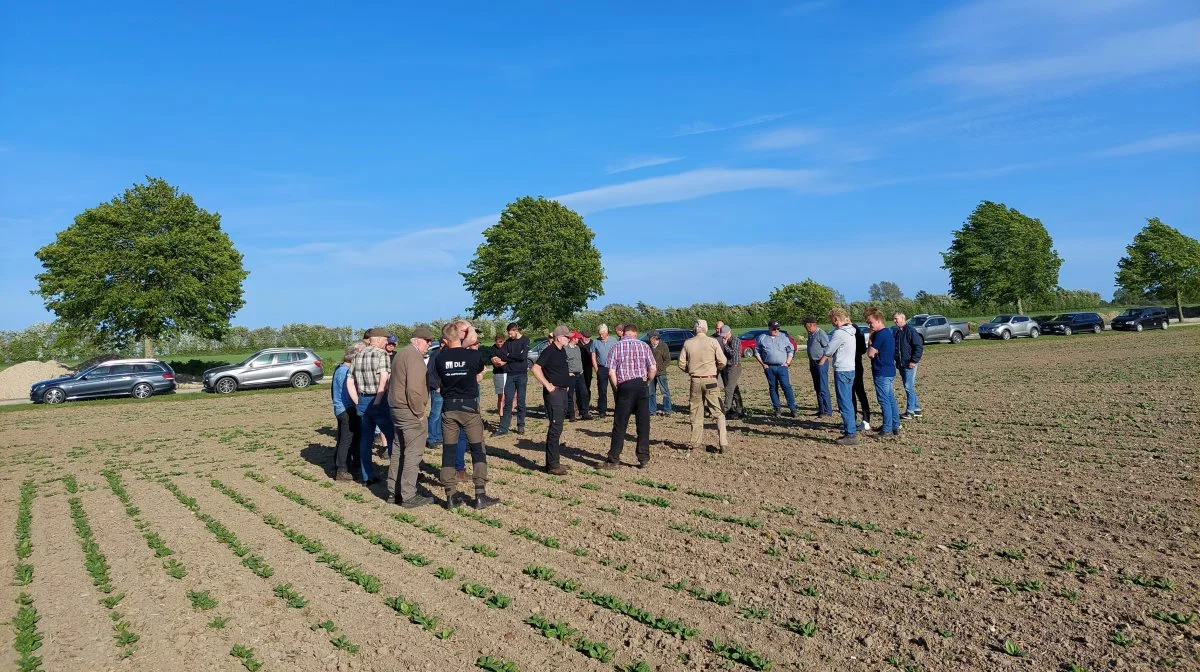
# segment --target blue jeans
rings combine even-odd
[[[906,396],[906,412],[912,413],[920,410],[920,406],[915,389],[915,384],[917,376],[917,365],[912,368],[905,367],[899,369],[901,375]]]
[[[854,405],[854,391],[855,371],[834,371],[835,390],[838,406],[842,420],[844,433],[848,436],[854,436],[856,432],[856,415]]]
[[[876,376],[873,378],[876,396],[883,418],[879,432],[893,432],[899,430],[899,411],[893,387],[894,377]]]
[[[649,410],[652,415],[657,411],[656,397],[658,388],[661,388],[663,396],[663,403],[664,411],[668,414],[672,414],[672,402],[667,375],[659,375],[651,383],[648,396]]]
[[[830,363],[827,362],[823,365],[819,365],[816,360],[809,359],[810,371],[817,400],[817,405],[818,413],[822,415],[832,415],[832,407],[829,393],[828,378]]]
[[[512,418],[512,401],[516,399],[517,409],[517,429],[524,430],[526,415],[526,393],[528,374],[523,372],[521,373],[508,373],[505,387],[505,406],[498,431],[502,433],[509,430]]]
[[[375,428],[379,427],[386,439],[389,452],[391,451],[394,439],[394,428],[391,418],[389,406],[385,400],[378,404],[374,403],[376,395],[366,395],[360,397],[357,408],[361,419],[361,430],[359,446],[359,462],[360,476],[365,483],[374,477],[373,470],[372,449],[374,441]]]
[[[765,371],[771,403],[775,410],[780,410],[780,400],[776,386],[778,385],[783,388],[789,409],[794,413],[795,409],[794,391],[790,382],[790,376],[788,367],[781,364],[776,365],[767,365]]]
[[[441,446],[442,442],[442,418],[443,398],[439,391],[435,390],[429,390],[431,405],[428,421],[428,433],[427,446]]]

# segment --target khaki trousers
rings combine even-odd
[[[417,496],[417,481],[428,435],[428,424],[425,418],[414,414],[405,408],[391,408],[391,418],[397,434],[388,470],[387,485],[388,501],[405,502]]]
[[[719,447],[723,449],[728,447],[728,440],[725,417],[722,407],[722,401],[719,384],[716,378],[702,378],[692,377],[690,387],[691,446],[695,448],[703,445],[704,425],[704,412],[706,408],[716,420],[719,440]]]

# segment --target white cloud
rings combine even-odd
[[[681,160],[685,157],[668,157],[656,156],[651,157],[632,159],[624,163],[608,167],[605,171],[609,174],[613,174],[673,163]]]
[[[764,132],[754,135],[746,141],[745,147],[749,149],[762,150],[771,150],[788,149],[811,144],[818,140],[821,136],[820,132],[815,130],[801,127],[787,127]]]
[[[677,137],[718,132],[762,124],[790,116],[793,112],[783,112],[760,115],[723,125],[718,125],[708,121],[699,121],[682,125],[668,137]]]
[[[1127,143],[1092,153],[1092,156],[1103,157],[1117,157],[1176,150],[1200,147],[1200,133],[1172,133]]]
[[[561,203],[582,212],[593,212],[631,206],[681,201],[721,193],[768,188],[800,189],[819,190],[821,174],[817,171],[794,169],[715,169],[699,169],[671,175],[644,179],[575,192],[555,197]]]

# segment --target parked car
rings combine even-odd
[[[156,359],[114,359],[100,362],[83,369],[72,375],[34,383],[30,390],[30,400],[35,403],[59,404],[69,400],[113,396],[130,396],[140,399],[148,398],[154,395],[174,392],[176,388],[175,374],[170,366]]]
[[[1105,329],[1104,320],[1095,312],[1081,312],[1077,313],[1066,313],[1054,316],[1038,324],[1043,333],[1050,334],[1059,334],[1068,336],[1081,331],[1089,331],[1099,334]]]
[[[659,332],[660,341],[666,344],[670,353],[671,359],[677,359],[682,349],[683,344],[695,334],[691,329],[675,328],[660,328],[656,330]],[[640,340],[648,342],[648,332],[639,336]]]
[[[1032,338],[1038,338],[1041,333],[1038,323],[1028,316],[1006,314],[997,316],[988,322],[979,325],[978,333],[981,339],[996,338],[1003,340],[1008,340],[1014,337],[1026,336]]]
[[[969,333],[969,324],[965,322],[950,322],[946,317],[936,314],[919,314],[914,316],[908,321],[916,330],[925,342],[948,342],[954,344],[960,343]]]
[[[289,385],[295,388],[304,388],[323,377],[323,366],[321,361],[311,349],[296,347],[282,348],[269,348],[258,351],[238,364],[215,367],[204,371],[202,376],[204,390],[227,395],[239,389]]]
[[[753,329],[738,336],[742,353],[741,357],[748,358],[755,357],[755,350],[758,337],[763,334],[769,331],[766,329]],[[782,334],[787,335],[789,340],[798,353],[799,351],[795,339],[785,330],[779,330]]]
[[[530,368],[537,360],[541,353],[547,346],[549,342],[547,339],[539,338],[532,343],[527,354],[527,360]]]
[[[1113,318],[1109,327],[1114,330],[1131,330],[1140,332],[1147,328],[1153,328],[1168,329],[1169,319],[1166,309],[1159,307],[1143,307],[1139,308],[1129,308],[1119,315]]]

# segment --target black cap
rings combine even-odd
[[[772,320],[767,325],[768,329],[778,329],[780,325],[778,321]]]

